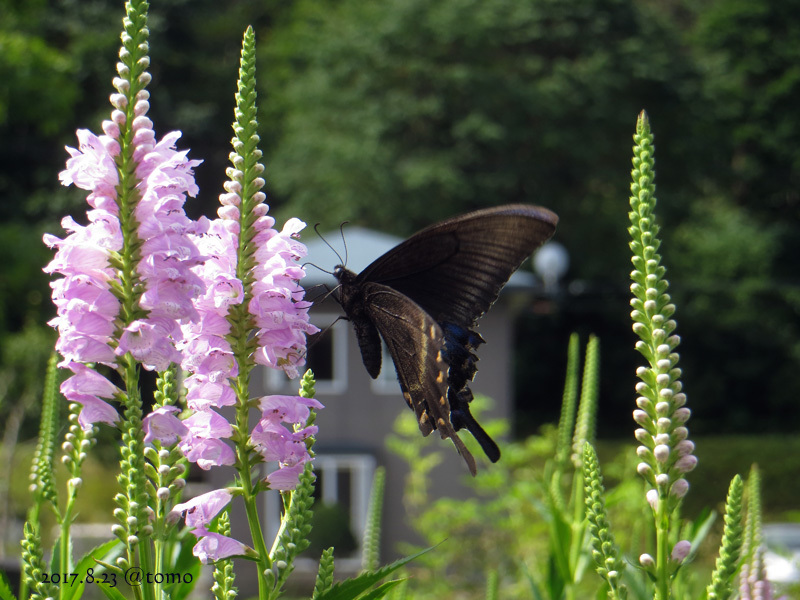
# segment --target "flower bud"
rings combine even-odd
[[[675,428],[672,432],[672,439],[678,442],[687,439],[688,435],[688,428],[681,426]]]
[[[674,497],[678,498],[682,498],[687,494],[689,487],[689,482],[685,479],[682,478],[675,481],[672,486],[670,492]]]
[[[653,449],[653,454],[658,462],[662,463],[666,463],[669,458],[670,452],[669,446],[663,444],[659,444]]]
[[[678,459],[673,467],[680,473],[684,473],[688,472],[692,470],[696,467],[698,460],[694,455],[687,455]]]
[[[682,540],[677,542],[673,548],[671,555],[671,560],[679,564],[683,562],[689,554],[691,550],[691,543],[686,540]]]
[[[655,489],[650,489],[646,494],[647,501],[655,512],[658,510],[659,496],[659,492]]]
[[[677,423],[685,423],[690,417],[691,413],[690,409],[685,407],[681,407],[673,413],[673,417]]]
[[[127,107],[128,101],[126,97],[122,94],[116,93],[118,94],[111,94],[109,99],[111,104],[117,109],[122,110]]]
[[[647,569],[651,569],[655,567],[655,561],[651,555],[644,553],[639,558],[639,562],[641,566]]]

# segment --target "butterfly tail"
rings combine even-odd
[[[469,403],[473,397],[471,390],[467,387],[456,394],[449,390],[448,397],[450,404],[451,412],[450,419],[454,429],[457,431],[463,428],[467,429],[479,443],[484,452],[491,462],[495,463],[500,459],[501,453],[497,445],[474,418],[469,409]]]

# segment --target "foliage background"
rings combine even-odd
[[[440,218],[482,206],[519,201],[541,203],[561,215],[558,239],[569,251],[572,265],[559,293],[543,312],[534,305],[520,317],[516,435],[523,436],[557,417],[568,333],[597,333],[604,343],[599,436],[629,436],[635,358],[627,310],[629,264],[625,236],[630,138],[639,109],[648,110],[658,145],[659,216],[663,219],[671,288],[680,309],[681,361],[693,411],[692,430],[695,434],[794,433],[800,424],[800,290],[796,257],[800,248],[800,111],[800,2],[796,0],[639,1],[621,0],[385,0],[377,4],[353,0],[230,0],[223,11],[214,0],[155,0],[151,6],[152,117],[162,130],[182,129],[182,145],[206,161],[197,171],[202,197],[186,207],[195,216],[213,211],[225,168],[236,64],[242,30],[252,23],[259,39],[261,121],[271,203],[282,219],[294,214],[331,230],[344,220],[405,235]],[[62,214],[81,214],[82,193],[59,187],[57,178],[76,128],[105,119],[123,2],[115,0],[0,0],[0,254],[0,423],[23,422],[22,439],[33,435],[39,378],[53,335],[43,323],[53,314],[43,267],[51,253],[40,243],[43,231],[58,233]]]

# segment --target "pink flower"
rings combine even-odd
[[[208,470],[212,467],[226,465],[230,466],[235,464],[235,455],[232,449],[226,443],[219,439],[195,438],[183,441],[180,445],[181,450],[189,462],[195,462],[202,470]]]
[[[189,434],[180,442],[180,448],[188,460],[195,462],[203,469],[207,470],[214,466],[231,465],[235,464],[235,455],[231,447],[223,441],[232,435],[233,429],[226,419],[212,410],[198,411],[182,422],[188,429]]]
[[[142,319],[133,322],[127,326],[121,335],[116,353],[122,355],[128,352],[148,369],[161,371],[167,369],[171,363],[180,361],[180,354],[175,348],[170,336],[175,330],[171,321],[166,319],[159,320],[153,319]]]
[[[68,401],[79,403],[83,407],[78,419],[80,426],[85,430],[90,429],[93,424],[99,422],[104,422],[113,426],[119,419],[117,411],[113,406],[100,398],[112,398],[121,391],[105,377],[85,365],[75,362],[69,362],[66,366],[75,374],[61,384],[60,391]]]
[[[262,412],[262,419],[267,419],[281,422],[301,424],[307,420],[310,414],[310,408],[318,410],[324,407],[318,400],[297,396],[272,395],[263,397],[259,401],[259,407]]]
[[[283,491],[288,491],[296,489],[299,479],[305,467],[304,463],[298,463],[292,466],[285,466],[269,474],[265,479],[271,489]]]
[[[117,191],[119,176],[115,158],[119,153],[119,125],[127,119],[121,111],[113,111],[112,120],[102,123],[106,135],[97,136],[87,130],[78,130],[79,149],[68,148],[67,168],[58,176],[64,185],[74,185],[91,192],[87,199],[93,209],[87,213],[89,224],[83,227],[67,216],[61,223],[69,234],[64,240],[48,234],[44,236],[45,244],[58,250],[45,271],[65,276],[53,284],[53,298],[59,312],[51,324],[59,329],[58,350],[68,362],[100,362],[113,366],[117,357],[129,352],[148,369],[164,370],[172,362],[181,362],[175,345],[183,340],[179,323],[199,318],[191,301],[203,291],[203,281],[190,270],[203,260],[190,237],[197,225],[184,214],[183,205],[187,194],[193,196],[198,192],[191,171],[201,161],[187,160],[187,152],[174,150],[180,132],[174,132],[157,141],[150,121],[145,115],[150,106],[143,94],[133,107],[136,116],[132,124],[138,198],[132,223],[120,224]],[[140,261],[135,265],[144,289],[137,306],[145,311],[144,316],[127,324],[117,346],[112,339],[117,331],[120,302],[114,291],[117,274],[109,259],[124,248],[122,231],[131,232],[139,239]]]
[[[177,513],[185,513],[185,519],[186,525],[192,528],[204,527],[210,523],[219,513],[223,509],[229,504],[233,496],[231,492],[226,488],[222,488],[197,496],[186,502],[178,504],[173,508],[172,512]]]
[[[254,550],[242,543],[232,538],[217,533],[209,532],[201,527],[193,531],[194,535],[199,536],[199,540],[193,548],[193,554],[199,559],[202,564],[206,564],[230,557],[248,555],[253,557],[257,556]]]
[[[56,348],[65,359],[60,366],[64,367],[71,362],[100,362],[111,366],[115,360],[111,342],[120,305],[110,288],[110,282],[114,274],[109,262],[110,252],[116,250],[120,244],[119,223],[112,214],[104,211],[90,211],[90,224],[84,227],[77,224],[69,216],[63,219],[62,224],[69,234],[64,240],[46,233],[44,240],[48,246],[58,248],[54,258],[43,270],[48,273],[58,273],[65,277],[51,283],[53,300],[57,308],[57,315],[49,324],[59,330],[59,337]]]
[[[259,407],[262,412],[262,417],[251,433],[251,441],[266,462],[278,462],[278,469],[270,473],[265,479],[271,489],[288,490],[295,489],[306,462],[311,460],[305,441],[317,432],[317,426],[308,426],[296,431],[285,426],[284,423],[298,427],[306,423],[310,415],[310,409],[319,409],[323,407],[317,400],[296,396],[284,396],[276,395],[264,397],[259,400]]]
[[[310,303],[303,301],[304,292],[298,281],[306,273],[297,263],[306,253],[306,248],[298,239],[299,233],[306,225],[298,219],[289,219],[280,233],[272,229],[273,219],[265,216],[258,219],[254,226],[257,232],[253,241],[257,248],[254,258],[257,264],[253,271],[255,279],[252,290],[252,296],[248,309],[255,319],[255,324],[259,329],[256,335],[259,345],[255,358],[256,362],[270,367],[283,369],[290,377],[298,377],[298,367],[304,364],[306,336],[319,330],[308,322],[308,310]]]
[[[143,419],[143,429],[145,433],[144,443],[152,443],[155,439],[166,445],[171,445],[189,433],[188,429],[177,417],[174,413],[180,412],[180,408],[173,406],[162,406],[155,409]]]
[[[58,175],[62,184],[66,186],[73,184],[79,188],[91,191],[89,201],[92,206],[97,205],[91,200],[100,197],[116,198],[116,187],[118,183],[118,174],[116,165],[113,157],[120,151],[116,140],[108,136],[97,136],[85,129],[77,130],[79,149],[66,147],[71,157],[67,162],[67,168]]]

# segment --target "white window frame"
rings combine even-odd
[[[370,497],[377,461],[373,455],[364,453],[350,454],[321,453],[316,455],[313,462],[315,473],[322,475],[316,480],[320,488],[320,498],[323,503],[333,504],[338,503],[339,496],[337,472],[348,469],[351,473],[350,490],[351,505],[349,507],[351,529],[358,545],[352,558],[342,559],[337,558],[337,564],[341,564],[341,560],[350,561],[354,564],[360,564],[363,549],[362,544],[365,529]],[[267,540],[274,539],[280,527],[280,517],[282,506],[281,496],[278,491],[269,490],[263,494]]]

